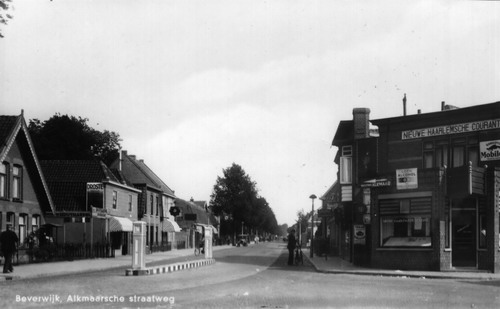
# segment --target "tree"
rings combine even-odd
[[[278,234],[279,231],[275,216],[265,198],[258,196],[256,185],[241,167],[233,162],[232,166],[223,170],[223,177],[218,177],[212,193],[210,203],[215,215],[223,216],[223,230],[230,235],[236,233],[240,234],[239,230],[243,225],[257,233],[267,233]]]
[[[12,0],[0,0],[0,24],[3,25],[7,25],[8,21],[14,17],[9,13],[11,6],[11,4]],[[4,37],[0,28],[0,38],[2,38]]]
[[[48,120],[43,122],[37,119],[30,120],[28,128],[38,157],[43,160],[77,160],[98,159],[109,165],[118,157],[119,153],[121,139],[117,133],[105,130],[101,132],[92,128],[87,124],[89,119],[85,118],[56,114]]]

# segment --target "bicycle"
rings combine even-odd
[[[194,251],[194,255],[197,256],[201,255],[199,254],[204,254],[204,248],[202,247],[195,247]]]
[[[300,244],[299,246],[298,244],[297,247],[295,249],[295,257],[294,262],[295,260],[295,265],[302,265],[304,264],[303,259],[303,255]]]

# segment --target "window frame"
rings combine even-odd
[[[13,164],[12,177],[12,197],[14,201],[22,201],[23,199],[23,168],[21,165],[15,164],[14,166]],[[15,174],[17,170],[18,174]]]
[[[10,166],[8,162],[2,162],[0,170],[0,199],[8,199],[9,197],[9,176]],[[3,171],[1,170],[4,169]]]
[[[113,209],[117,209],[118,192],[119,191],[113,190],[112,195],[112,207]]]

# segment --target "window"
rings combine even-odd
[[[37,231],[39,229],[40,225],[40,216],[38,215],[34,215],[32,216],[31,231],[33,232]]]
[[[340,158],[340,183],[343,184],[348,184],[352,183],[352,146],[343,146],[342,149],[342,155]]]
[[[447,142],[440,142],[436,144],[435,155],[435,167],[441,167],[448,166],[448,146]]]
[[[117,191],[113,191],[113,198],[112,205],[113,209],[116,209],[117,207]]]
[[[155,196],[156,202],[156,216],[160,215],[159,214],[159,197],[157,196]]]
[[[132,212],[132,207],[133,199],[132,195],[129,195],[129,203],[128,201],[129,208],[129,212]]]
[[[2,198],[7,199],[8,197],[8,186],[7,188],[8,180],[8,172],[9,168],[8,163],[2,163],[0,166],[0,198]]]
[[[486,248],[486,217],[484,214],[480,214],[479,217],[479,248],[484,249]]]
[[[431,247],[431,197],[423,197],[423,198],[384,200],[380,200],[379,204],[380,214],[380,246],[385,247]]]
[[[26,226],[27,222],[27,215],[25,214],[20,214],[19,217],[19,222],[18,226],[19,234],[18,232],[19,242],[21,244],[23,244],[27,236],[27,232],[26,234],[27,228]]]
[[[464,166],[465,162],[465,146],[453,146],[452,155],[453,156],[452,167],[457,167]]]
[[[22,198],[22,167],[16,165],[16,166],[13,167],[13,182],[12,195],[13,199],[17,200],[21,200]]]
[[[153,214],[154,208],[154,197],[152,193],[150,196],[150,214],[153,215],[154,213]]]
[[[13,212],[9,212],[8,214],[7,212],[6,222],[6,226],[10,226],[11,230],[14,230],[14,226],[15,214]]]

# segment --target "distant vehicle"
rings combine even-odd
[[[249,235],[247,234],[240,234],[239,236],[238,234],[238,239],[236,245],[237,247],[242,246],[248,246],[249,240]]]

